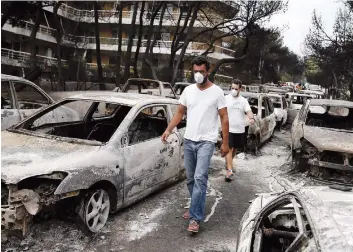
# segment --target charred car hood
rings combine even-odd
[[[84,166],[84,162],[91,160],[98,154],[99,146],[86,145],[77,143],[72,143],[23,134],[4,131],[2,134],[1,148],[1,177],[4,182],[14,184],[28,177],[47,174],[57,171],[69,172],[74,170],[78,167]]]
[[[353,133],[340,131],[317,127],[308,126],[304,126],[304,138],[312,144],[318,149],[322,151],[325,150],[341,152],[348,153],[353,153]]]

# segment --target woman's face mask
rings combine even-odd
[[[194,79],[196,83],[201,84],[202,84],[206,83],[207,79],[207,77],[204,77],[200,72],[196,72],[194,75]]]

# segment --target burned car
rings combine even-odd
[[[97,232],[105,225],[109,214],[129,205],[162,188],[183,178],[185,170],[182,163],[182,133],[185,123],[178,126],[168,138],[168,144],[163,144],[160,139],[178,105],[177,100],[155,96],[136,94],[105,92],[89,92],[63,99],[29,117],[14,127],[2,133],[1,148],[2,146],[1,195],[2,229],[19,230],[26,234],[32,218],[48,206],[56,205],[68,199],[88,231]],[[83,107],[87,111],[79,110],[80,117],[75,119],[55,117],[55,110],[62,107],[75,108]],[[154,112],[162,109],[166,112],[164,116],[157,116]]]
[[[268,140],[273,136],[276,125],[274,109],[271,99],[265,94],[257,93],[252,93],[242,92],[241,95],[247,99],[254,115],[254,119],[255,121],[254,125],[250,125],[248,130],[247,139],[247,146],[250,151],[257,153],[260,146],[262,144]]]
[[[282,193],[262,194],[254,200],[244,215],[240,223],[237,247],[236,252],[276,252],[280,251],[331,252],[346,252],[353,251],[353,192],[340,190],[323,186],[321,187],[303,187],[300,189]]]
[[[182,82],[176,82],[174,87],[174,91],[176,94],[177,98],[181,98],[180,97],[184,90],[187,86],[192,85],[192,83]]]
[[[293,122],[291,139],[293,163],[298,170],[304,171],[311,167],[318,167],[353,172],[353,102],[339,100],[317,99],[307,100],[307,102]],[[353,174],[351,173],[351,178]]]
[[[288,106],[286,101],[283,96],[282,96],[278,94],[268,94],[274,106],[274,110],[275,114],[277,127],[280,129],[280,128],[286,124],[288,113]]]
[[[18,123],[25,118],[33,114],[39,110],[53,103],[54,101],[47,93],[35,84],[25,79],[18,77],[9,75],[1,74],[1,130],[4,130]]]
[[[147,79],[139,78],[131,78],[126,81],[126,82],[122,88],[123,89],[117,88],[116,87],[113,91],[117,92],[132,93],[147,94],[166,97],[176,99],[177,97],[175,92],[170,83],[166,82],[162,82],[158,80]]]
[[[312,96],[305,94],[291,93],[287,93],[285,96],[285,98],[288,103],[288,117],[287,122],[288,124],[292,124],[295,118],[299,112],[302,107],[308,99],[312,99]]]

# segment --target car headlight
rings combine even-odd
[[[312,144],[310,142],[304,138],[303,137],[300,141],[302,146],[302,151],[305,153],[310,155],[311,156],[315,155],[318,151],[318,149]]]

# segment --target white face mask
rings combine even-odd
[[[203,83],[204,79],[204,76],[199,72],[198,72],[194,74],[194,78],[195,82],[199,84]]]
[[[234,98],[235,97],[238,95],[238,91],[234,89],[231,90],[231,94]]]

